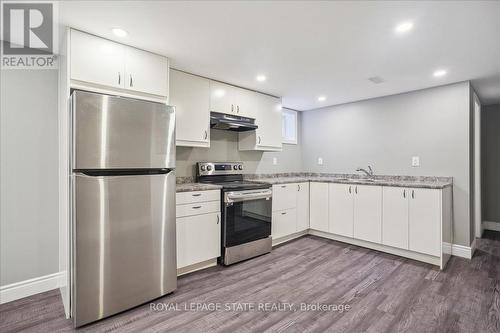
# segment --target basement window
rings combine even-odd
[[[297,111],[286,109],[282,109],[282,143],[289,144],[297,144]]]

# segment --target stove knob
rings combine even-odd
[[[239,169],[238,168],[237,165],[234,165],[233,168],[235,170]]]
[[[243,169],[242,165],[239,165],[238,168],[239,170],[243,170]]]
[[[205,171],[206,170],[206,166],[204,165],[201,166],[201,171]]]
[[[211,171],[212,170],[212,166],[210,165],[207,166],[207,171]]]

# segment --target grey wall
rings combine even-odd
[[[500,223],[500,104],[483,107],[481,115],[482,153],[482,189],[483,221],[497,222]]]
[[[303,169],[314,172],[354,173],[356,168],[361,166],[372,165],[376,174],[447,176],[454,176],[454,243],[469,246],[470,242],[469,153],[469,82],[461,82],[456,84],[352,103],[302,113],[302,143]],[[421,167],[411,167],[411,156],[420,156]],[[324,162],[323,166],[317,165],[317,157],[322,157]]]
[[[0,96],[1,103],[0,122],[0,255],[0,286],[36,277],[58,272],[58,140],[57,136],[58,74],[57,70],[2,70]]]
[[[243,161],[245,166],[245,173],[270,173],[293,172],[303,172],[302,163],[301,135],[300,130],[301,114],[299,111],[298,116],[298,145],[284,144],[281,152],[238,151],[238,134],[234,132],[215,130],[211,130],[211,137],[210,148],[199,148],[177,147],[177,161],[176,170],[177,176],[195,176],[195,163],[201,161]],[[272,164],[273,157],[277,157],[278,162],[277,166]]]

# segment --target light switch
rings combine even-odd
[[[412,159],[412,167],[419,167],[420,165],[420,160],[419,156],[413,156]]]
[[[273,165],[277,165],[278,163],[278,161],[276,157],[273,157],[272,161]]]
[[[323,165],[323,161],[322,157],[319,157],[317,161],[318,165]]]

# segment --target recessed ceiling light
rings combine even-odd
[[[413,27],[413,23],[411,22],[404,22],[399,24],[395,27],[395,31],[400,34],[406,33],[406,32],[410,31]]]
[[[324,96],[319,96],[318,98],[318,102],[319,100],[321,102],[326,100],[326,97]]]
[[[256,78],[257,81],[262,82],[267,80],[265,79],[267,79],[265,75],[258,75]]]
[[[445,76],[447,73],[447,71],[445,70],[441,70],[443,69],[434,71],[433,76],[436,77],[436,78]]]
[[[121,37],[122,38],[127,36],[128,35],[127,31],[124,30],[120,28],[113,28],[112,31],[117,37]]]

